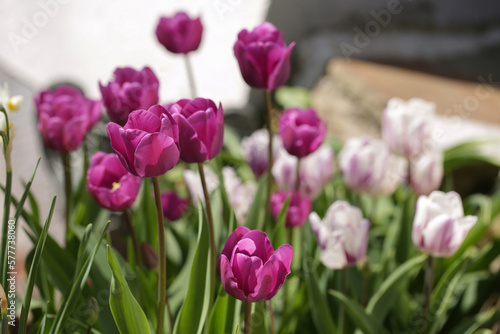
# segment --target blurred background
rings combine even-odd
[[[50,153],[45,151],[36,128],[37,121],[32,98],[37,92],[59,82],[71,82],[82,88],[89,97],[100,98],[98,82],[109,82],[115,67],[131,66],[137,68],[150,66],[160,80],[160,100],[165,103],[189,96],[189,89],[182,57],[168,53],[157,41],[154,32],[160,16],[169,16],[180,10],[202,18],[204,32],[201,48],[191,56],[199,95],[222,102],[227,114],[226,123],[233,125],[240,134],[248,134],[261,125],[262,92],[251,91],[242,80],[232,48],[239,31],[244,28],[251,29],[264,20],[268,20],[281,29],[287,42],[295,41],[290,85],[306,88],[305,98],[328,122],[331,134],[342,140],[353,135],[369,134],[378,137],[381,113],[387,100],[395,95],[402,98],[420,97],[436,103],[438,113],[445,117],[436,126],[436,140],[444,148],[471,138],[486,137],[500,137],[500,45],[500,2],[496,0],[426,0],[419,1],[373,0],[331,1],[323,0],[168,0],[158,1],[108,0],[0,0],[0,83],[8,82],[12,94],[22,94],[25,99],[20,111],[11,117],[16,126],[13,155],[14,175],[14,194],[19,195],[23,188],[21,181],[29,179],[38,155],[43,157],[32,191],[39,201],[42,217],[47,214],[51,197],[55,193],[62,194],[62,174],[56,158],[51,164]],[[487,183],[499,173],[497,169],[488,168],[464,172]],[[62,221],[62,200],[57,207],[58,220]],[[491,152],[500,156],[498,147],[493,147]],[[4,164],[0,163],[0,175],[4,175]],[[75,153],[75,166],[80,159]]]

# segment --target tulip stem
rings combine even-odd
[[[266,302],[268,309],[270,318],[271,334],[275,334],[276,333],[275,328],[275,324],[274,313],[272,304],[271,300],[267,300]]]
[[[157,213],[158,227],[159,249],[158,293],[158,319],[157,334],[161,334],[164,333],[165,304],[167,307],[171,330],[173,333],[173,318],[168,300],[167,291],[167,261],[166,256],[165,235],[164,218],[160,190],[159,177],[152,177],[153,183]]]
[[[185,54],[184,56],[185,64],[187,72],[190,90],[191,96],[193,99],[197,97],[196,85],[195,84],[194,75],[191,62],[189,57],[188,54]]]
[[[214,230],[213,216],[212,211],[210,197],[206,181],[203,163],[198,163],[199,171],[202,185],[204,194],[208,220],[209,233],[210,243],[211,267],[211,278],[210,297],[211,295],[209,310],[210,312],[215,291],[216,261],[216,246]]]
[[[7,169],[6,176],[6,181],[4,194],[5,194],[4,202],[3,221],[2,228],[2,232],[1,239],[2,237],[1,248],[1,253],[0,257],[1,265],[1,280],[0,284],[3,286],[6,286],[7,272],[13,270],[7,270],[8,250],[8,244],[7,240],[8,230],[8,224],[10,212],[10,206],[12,183],[12,171]]]
[[[133,226],[133,221],[131,213],[129,209],[125,209],[124,212],[125,220],[131,237],[135,255],[135,262],[140,268],[142,264],[140,248],[139,247],[138,240],[134,225]]]
[[[340,273],[341,275],[339,278],[340,287],[341,293],[347,297],[347,268],[343,268]],[[338,329],[339,327],[339,333],[345,333],[345,310],[344,308],[341,304],[339,307],[338,325],[339,324]]]
[[[70,222],[71,208],[72,186],[71,163],[71,157],[69,152],[62,152],[61,157],[63,165],[64,174],[65,204],[65,235],[66,245],[68,245],[70,238]]]
[[[300,186],[300,165],[301,159],[299,158],[297,158],[296,174],[295,191],[297,191],[298,193]]]
[[[273,178],[272,176],[273,154],[273,142],[272,119],[272,109],[270,91],[268,90],[264,90],[264,94],[267,114],[266,117],[266,124],[268,132],[269,141],[268,148],[268,162],[267,177],[268,177],[265,213],[264,228],[263,226],[264,232],[268,222],[270,218],[270,203],[272,183]]]
[[[251,302],[246,301],[245,304],[245,321],[244,334],[250,334],[251,332],[251,310],[252,306]]]
[[[429,320],[430,302],[432,293],[434,276],[435,260],[434,256],[429,256],[427,260],[427,265],[425,275],[425,301],[424,308],[425,306],[424,312],[425,316],[424,321],[426,327],[429,322],[430,318]]]

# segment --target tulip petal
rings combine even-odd
[[[223,253],[219,258],[219,265],[220,269],[221,281],[223,285],[226,292],[232,296],[242,301],[246,301],[246,297],[243,291],[238,287],[238,283],[234,275],[229,261],[227,257]]]
[[[264,299],[268,300],[274,297],[284,283],[287,277],[291,272],[290,268],[293,256],[293,250],[292,246],[286,244],[279,247],[276,251],[274,255],[273,255],[277,261],[279,265],[278,267],[278,271],[274,273],[275,282],[274,287],[267,295]]]
[[[255,256],[250,256],[240,253],[236,253],[230,261],[233,274],[236,279],[238,283],[238,288],[244,292],[246,296],[253,292],[257,284],[257,273],[261,270],[263,263],[261,259]]]
[[[150,108],[151,111],[147,110],[137,110],[132,112],[128,117],[127,123],[124,127],[125,131],[126,130],[132,129],[141,130],[148,133],[152,133],[160,131],[160,116],[156,113],[152,111],[157,110],[154,106]],[[163,107],[157,106],[161,108]]]
[[[151,177],[163,175],[164,173],[176,166],[180,154],[179,150],[173,139],[170,137],[160,133],[152,133],[143,137],[136,149],[134,159],[134,167],[140,177]]]
[[[329,268],[334,269],[342,269],[348,265],[346,254],[344,248],[344,243],[342,233],[339,231],[334,231],[329,234],[327,243],[325,249],[322,250],[320,254],[320,259],[323,264]]]
[[[173,116],[177,123],[179,127],[179,143],[181,154],[181,158],[184,162],[191,163],[199,163],[203,162],[207,160],[207,150],[205,144],[199,139],[197,134],[195,130],[187,120],[182,115],[178,114],[174,114]]]
[[[133,164],[134,158],[134,148],[132,144],[129,139],[125,137],[125,132],[122,127],[115,123],[111,122],[107,124],[107,130],[110,140],[110,144],[111,146],[117,154],[125,168],[134,175],[138,175],[136,171]]]
[[[250,255],[259,257],[265,263],[274,252],[273,246],[270,241],[265,232],[258,230],[251,230],[243,237],[246,239],[251,239],[255,245],[255,249]],[[240,240],[235,248],[239,246]],[[246,242],[244,245],[248,245]],[[249,251],[249,248],[245,248]]]
[[[231,234],[227,240],[225,245],[221,253],[231,261],[231,257],[233,249],[236,245],[246,234],[250,232],[250,231],[251,230],[246,227],[243,226],[236,228]]]
[[[281,55],[280,59],[274,66],[274,68],[270,74],[267,80],[267,86],[269,90],[274,90],[279,87],[285,84],[289,78],[290,72],[290,56],[292,51],[295,44],[293,41],[287,48],[285,53]]]

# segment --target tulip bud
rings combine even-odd
[[[151,270],[156,269],[159,265],[159,258],[157,252],[148,244],[142,241],[141,246],[141,250],[143,261],[147,268]]]
[[[173,53],[177,53],[186,54],[197,49],[200,45],[203,29],[203,28],[200,18],[192,19],[184,12],[180,12],[171,17],[161,17],[156,29],[156,35],[159,42],[169,51]]]
[[[161,194],[161,198],[164,216],[170,221],[173,222],[179,219],[185,211],[189,202],[189,198],[183,198],[179,197],[175,191],[168,191]]]
[[[219,154],[223,146],[224,120],[223,110],[221,104],[217,107],[212,100],[200,98],[192,100],[184,99],[168,106],[167,109],[179,126],[179,143],[181,151],[180,156],[181,160],[188,163],[201,163],[205,161],[210,160]]]
[[[281,32],[275,26],[268,22],[265,22],[260,25],[250,32],[245,29],[238,34],[238,38],[233,48],[235,56],[238,62],[242,76],[245,81],[250,87],[268,90],[274,90],[287,82],[290,72],[290,55],[295,43],[291,43],[287,48]]]
[[[261,177],[267,171],[268,165],[268,154],[269,136],[266,129],[258,129],[249,137],[243,138],[242,145],[243,152],[245,159],[250,166],[252,170],[257,177]],[[275,159],[281,150],[282,146],[281,140],[278,135],[274,135],[273,140],[273,159]]]
[[[422,155],[415,161],[411,161],[411,174],[410,179],[412,187],[416,194],[421,195],[428,195],[433,191],[439,189],[443,178],[443,154],[439,151],[432,151]]]
[[[417,199],[416,212],[413,223],[412,238],[413,242],[421,251],[436,257],[448,257],[453,255],[460,247],[470,229],[474,226],[477,221],[477,216],[464,216],[461,198],[456,192],[450,192],[446,193],[439,191],[434,191],[428,196],[422,195]]]
[[[430,121],[434,115],[435,104],[416,98],[405,101],[398,98],[394,98],[389,101],[383,114],[382,125],[382,136],[385,143],[393,153],[404,156],[408,158],[414,158],[423,154],[425,150],[432,146],[430,128]]]
[[[369,221],[363,218],[360,208],[349,205],[346,201],[335,201],[329,208],[323,220],[322,221],[316,212],[311,213],[309,216],[311,227],[318,241],[321,251],[320,259],[324,265],[332,269],[340,269],[355,264],[366,256],[367,245],[368,241],[368,233],[370,225]]]
[[[92,296],[87,300],[87,305],[85,311],[85,323],[90,326],[94,325],[97,321],[99,317],[99,313],[100,311],[98,303],[96,299]]]
[[[316,151],[323,142],[326,134],[326,123],[319,118],[316,112],[312,109],[303,110],[296,108],[292,108],[285,111],[279,118],[279,134],[282,140],[284,148],[286,149],[288,153],[297,157],[302,158]]]
[[[274,218],[278,219],[280,213],[287,198],[291,197],[288,209],[286,216],[286,224],[285,222],[287,228],[292,228],[303,225],[307,219],[312,207],[311,201],[307,198],[302,196],[297,192],[293,192],[289,193],[280,191],[273,194],[270,201],[271,208],[271,212]]]
[[[169,113],[160,105],[155,105],[146,110],[137,110],[131,113],[127,122],[123,128],[115,123],[108,123],[107,129],[111,142],[111,146],[118,155],[122,163],[129,172],[137,176],[144,177],[153,177],[162,175],[174,167],[178,161],[180,155],[179,140],[179,129],[175,121]]]
[[[85,136],[97,122],[101,116],[102,101],[95,101],[85,98],[81,92],[73,86],[63,85],[52,91],[47,90],[42,92],[34,99],[39,117],[38,128],[47,147],[60,152],[68,152],[76,150],[82,142]]]
[[[257,230],[250,230],[245,227],[238,227],[229,237],[218,260],[222,285],[228,294],[242,301],[249,302],[257,302],[263,300],[268,300],[274,297],[285,281],[286,277],[290,274],[290,269],[293,253],[293,248],[287,244],[281,246],[275,251],[265,232]]]
[[[146,67],[139,71],[129,67],[117,68],[114,72],[114,79],[105,86],[99,83],[99,85],[105,107],[110,119],[121,126],[125,125],[128,119],[128,115],[133,111],[139,109],[146,109],[158,103],[158,98],[159,82],[152,70]]]

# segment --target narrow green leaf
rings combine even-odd
[[[233,333],[238,325],[240,309],[242,304],[242,302],[229,295],[222,289],[221,290],[212,310],[208,323],[207,328],[207,334],[222,334]]]
[[[344,307],[349,315],[353,323],[359,327],[365,334],[379,334],[388,333],[381,325],[377,320],[377,318],[365,312],[360,305],[352,301],[340,292],[332,290],[329,290],[328,293],[341,302]]]
[[[245,226],[252,230],[257,229],[262,230],[264,225],[265,213],[266,207],[265,209],[266,195],[267,189],[268,175],[264,174],[259,181],[257,190],[252,204],[249,210],[247,218],[245,224]]]
[[[26,185],[25,184],[25,189],[21,198],[17,204],[16,209],[14,220],[17,222],[18,218],[21,216],[24,205],[24,204],[26,200],[30,194],[30,189],[34,179],[38,167],[41,159],[41,157],[39,157],[36,162],[34,170],[30,179]]]
[[[291,196],[286,199],[280,212],[275,226],[272,232],[271,239],[272,243],[276,248],[283,244],[287,243],[286,236],[286,218],[291,199]]]
[[[473,317],[464,321],[453,329],[449,334],[473,334],[481,328],[492,326],[494,322],[500,321],[500,310],[492,308],[484,312],[477,314]]]
[[[31,302],[32,295],[36,278],[38,271],[42,254],[44,249],[52,216],[56,201],[57,196],[54,196],[49,213],[38,242],[36,248],[35,253],[28,276],[27,285],[26,291],[20,317],[19,332],[21,334],[25,334],[27,329],[27,320]]]
[[[198,242],[193,260],[189,282],[189,286],[187,294],[179,315],[176,320],[174,329],[174,333],[180,333],[201,334],[211,301],[210,300],[211,279],[210,276],[210,260],[209,237],[206,219],[203,209],[203,207],[200,203],[198,207],[199,220],[199,224],[198,228],[199,232]]]
[[[111,281],[110,294],[110,307],[116,324],[121,334],[151,333],[147,318],[142,309],[133,295],[130,290],[127,282],[116,257],[113,253],[110,246],[108,244],[107,252],[108,262],[112,270],[113,276]]]
[[[456,146],[449,149],[444,152],[444,172],[447,174],[460,167],[480,162],[487,163],[497,166],[500,166],[500,159],[495,155],[491,154],[488,150],[488,145],[498,145],[499,139],[495,138],[493,139],[486,139],[474,141],[470,141]]]

